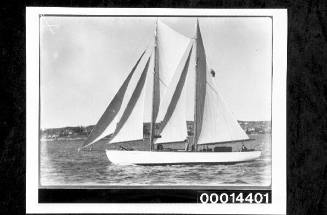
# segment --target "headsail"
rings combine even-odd
[[[113,137],[110,141],[110,143],[127,141],[143,139],[143,134],[144,102],[145,94],[144,87],[147,76],[148,69],[150,60],[150,56],[147,61],[146,65],[139,80],[138,80],[137,84],[123,113],[120,119],[117,124]]]
[[[145,51],[144,51],[139,58],[129,74],[118,91],[117,92],[115,96],[111,101],[107,108],[99,120],[86,140],[81,147],[86,147],[94,143],[100,139],[112,133],[113,131],[113,126],[110,126],[121,107],[126,90],[134,73],[140,62],[145,53]]]

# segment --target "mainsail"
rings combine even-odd
[[[246,140],[250,138],[248,137],[230,112],[218,91],[215,83],[214,76],[210,72],[207,65],[204,47],[198,21],[197,24],[197,48],[196,79],[195,122],[194,120],[195,128],[194,144],[210,144]]]
[[[217,89],[214,79],[214,77],[207,72],[208,79],[207,77],[205,102],[203,116],[202,129],[200,134],[198,140],[197,144],[209,144],[227,142],[240,141],[250,139],[245,133],[236,120],[233,116],[226,104],[223,100]]]
[[[195,88],[195,100],[194,127],[194,140],[193,144],[196,147],[202,128],[203,117],[203,113],[205,104],[206,90],[206,83],[207,79],[206,70],[207,66],[206,63],[206,59],[204,47],[198,21],[197,19],[196,42],[196,55]]]

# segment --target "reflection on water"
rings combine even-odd
[[[109,163],[104,150],[104,144],[100,143],[90,151],[84,151],[78,152],[77,149],[81,144],[81,140],[41,141],[41,157],[40,166],[41,186],[62,185],[224,185],[228,184],[243,185],[260,185],[269,186],[271,179],[271,152],[270,136],[258,135],[253,143],[246,143],[248,148],[254,148],[262,150],[262,156],[257,160],[249,162],[230,165],[194,165],[138,166],[120,166]]]

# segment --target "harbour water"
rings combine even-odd
[[[106,156],[104,148],[106,144],[102,143],[95,144],[92,150],[77,151],[83,140],[79,139],[43,140],[40,143],[40,186],[69,186],[73,185],[80,186],[135,185],[208,185],[214,186],[225,185],[260,186],[270,186],[271,182],[271,138],[270,134],[258,134],[250,137],[255,139],[254,141],[245,143],[246,147],[262,150],[262,156],[258,159],[254,161],[236,164],[224,165],[194,165],[150,166],[123,166],[111,164]],[[233,150],[239,150],[241,144],[234,146]]]

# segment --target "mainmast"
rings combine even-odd
[[[206,64],[205,53],[201,34],[199,26],[199,22],[197,18],[196,28],[195,45],[195,80],[195,94],[194,121],[194,132],[193,145],[196,152],[198,149],[198,139],[202,129],[202,125],[204,105],[205,101],[206,89]]]
[[[154,143],[156,124],[156,120],[159,108],[160,98],[160,92],[159,73],[159,64],[158,59],[159,61],[158,42],[157,32],[158,24],[158,18],[156,21],[154,36],[154,65],[153,84],[152,104],[151,122],[150,125],[150,150],[153,151],[154,149]]]
[[[196,139],[197,133],[197,121],[196,123],[197,115],[197,107],[196,109],[197,103],[196,99],[197,93],[197,89],[195,89],[194,99],[194,118],[193,131],[194,129],[193,136],[193,142],[191,148],[194,147],[195,151],[197,151],[197,143]],[[195,88],[197,85],[197,62],[198,60],[197,49],[198,25],[198,18],[197,18],[195,34],[194,42],[195,64]]]

